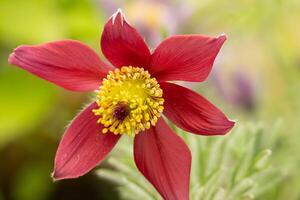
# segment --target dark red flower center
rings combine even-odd
[[[129,108],[128,107],[125,103],[119,103],[115,108],[113,112],[113,117],[119,121],[123,121],[128,115],[130,112]]]

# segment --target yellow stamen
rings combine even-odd
[[[114,71],[110,71],[105,79],[103,79],[102,84],[99,89],[97,103],[99,108],[93,110],[94,114],[100,117],[97,123],[101,123],[105,127],[102,131],[103,133],[112,132],[115,134],[124,134],[133,135],[150,128],[150,127],[155,125],[164,108],[163,106],[164,100],[162,96],[163,92],[156,79],[151,77],[148,71],[138,67],[125,66],[120,69],[115,69]]]

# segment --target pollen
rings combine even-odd
[[[99,117],[98,122],[105,126],[102,130],[103,134],[109,131],[115,134],[123,134],[134,135],[151,127],[151,126],[155,126],[164,108],[163,105],[164,101],[163,96],[163,91],[155,78],[151,77],[148,71],[138,67],[125,66],[120,69],[116,69],[108,73],[107,77],[103,79],[102,83],[97,92],[97,103],[99,108],[93,110],[94,114]]]

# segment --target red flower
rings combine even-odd
[[[89,105],[75,118],[67,129],[60,143],[56,154],[53,178],[57,180],[82,176],[102,161],[115,145],[123,133],[134,134],[134,159],[139,170],[153,185],[165,199],[189,199],[189,184],[191,161],[191,154],[188,148],[180,137],[176,135],[161,116],[163,114],[179,127],[191,133],[202,135],[222,135],[228,132],[234,125],[222,112],[202,96],[186,88],[170,82],[176,80],[199,82],[204,81],[210,73],[214,60],[226,38],[225,34],[215,38],[199,35],[181,35],[173,36],[165,40],[151,53],[144,41],[135,29],[127,23],[122,13],[118,10],[105,25],[101,40],[101,48],[103,53],[113,66],[104,63],[92,49],[78,41],[70,40],[57,41],[34,46],[21,46],[15,49],[9,58],[9,63],[21,67],[29,72],[69,90],[78,91],[91,91],[99,88],[97,100]]]

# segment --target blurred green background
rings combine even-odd
[[[110,157],[118,162],[104,162],[96,176],[96,170],[81,178],[53,183],[50,177],[53,165],[54,155],[65,126],[80,109],[93,98],[93,94],[81,94],[63,90],[20,69],[7,64],[8,55],[17,46],[23,44],[34,44],[68,38],[82,41],[90,45],[100,53],[99,42],[103,25],[110,15],[121,7],[127,18],[143,35],[153,49],[161,40],[169,35],[198,33],[215,36],[225,32],[228,38],[216,61],[211,75],[205,83],[196,84],[184,83],[200,92],[225,111],[228,116],[238,121],[232,133],[222,137],[207,138],[185,134],[185,138],[193,150],[201,150],[198,156],[206,158],[202,162],[221,151],[214,149],[215,144],[223,143],[235,150],[228,153],[231,157],[228,162],[222,164],[225,168],[235,166],[240,170],[244,155],[250,154],[250,150],[255,150],[254,156],[249,158],[251,164],[246,173],[240,175],[242,180],[251,176],[251,180],[255,187],[251,190],[235,181],[228,185],[225,180],[220,184],[214,179],[209,180],[210,187],[218,185],[217,191],[225,191],[222,197],[217,192],[209,197],[208,192],[192,196],[193,199],[270,199],[295,200],[300,199],[300,123],[300,25],[300,0],[294,0],[181,0],[139,0],[116,1],[104,0],[0,0],[0,183],[0,200],[87,199],[141,199],[134,195],[137,189],[132,189],[147,182],[141,177],[141,182],[136,181],[133,188],[128,181],[116,182],[111,175],[99,175],[102,169],[112,170],[122,164],[120,158],[132,159],[125,149],[132,149],[131,142],[124,139]],[[210,166],[204,164],[192,168],[192,179],[195,179]],[[199,182],[191,182],[191,189],[203,188],[206,178],[203,174]],[[259,146],[245,148],[253,140],[261,142]],[[235,180],[236,175],[235,171],[223,179]],[[126,169],[123,178],[129,181],[131,175]],[[269,173],[271,169],[273,174],[270,178],[260,171]],[[157,194],[145,199],[161,199]],[[242,191],[241,195],[235,195],[238,189]],[[199,144],[194,144],[190,142],[198,140]],[[274,181],[271,177],[278,177]]]

